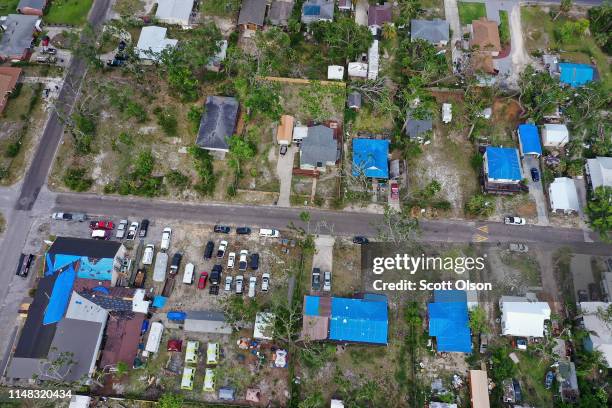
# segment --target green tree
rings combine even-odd
[[[316,22],[310,25],[315,40],[327,53],[329,60],[343,65],[351,60],[355,60],[358,56],[367,51],[371,44],[373,39],[368,27],[357,24],[353,18],[345,17],[341,17],[332,22],[322,21]]]
[[[509,356],[509,350],[505,347],[497,347],[492,349],[491,360],[492,367],[491,374],[496,383],[501,384],[502,381],[513,376],[516,371],[516,367],[514,363]]]
[[[471,330],[473,334],[485,334],[489,332],[489,328],[487,324],[487,318],[485,310],[481,306],[477,306],[469,311],[469,325]]]
[[[295,58],[294,52],[290,45],[290,39],[289,35],[277,27],[273,27],[265,31],[259,30],[256,32],[254,41],[256,46],[255,57],[257,65],[256,68],[257,75],[263,76],[274,75],[281,75],[287,73],[291,65],[286,62],[291,61]]]
[[[255,81],[249,88],[244,101],[245,106],[249,109],[249,118],[259,114],[266,116],[274,121],[280,119],[283,109],[280,103],[279,86],[273,83],[265,81]]]
[[[199,129],[202,115],[203,113],[203,108],[199,106],[195,105],[194,105],[192,106],[191,106],[187,114],[187,116],[188,120],[191,125],[191,128],[194,133],[197,133]]]
[[[168,392],[163,394],[159,399],[157,404],[158,408],[182,408],[183,406],[184,399],[182,395],[176,393],[172,393]]]
[[[214,192],[216,184],[216,179],[213,166],[213,159],[209,152],[209,151],[202,149],[197,146],[191,146],[188,150],[194,161],[194,167],[199,177],[199,181],[194,186],[195,190],[202,195],[210,195]]]
[[[588,13],[590,31],[598,45],[608,54],[612,53],[612,1],[606,0],[600,6],[589,8]]]
[[[558,80],[553,78],[546,72],[536,72],[533,67],[527,66],[520,76],[519,81],[520,92],[519,97],[519,102],[525,112],[524,116],[531,118],[534,122],[538,123],[543,121],[545,115],[551,113],[556,110],[560,103],[565,100],[565,93],[561,88]]]
[[[595,189],[592,197],[587,206],[587,213],[589,217],[590,224],[595,231],[599,233],[603,241],[610,241],[609,233],[612,229],[612,187],[606,186],[600,186]]]
[[[571,9],[573,5],[573,1],[571,0],[561,0],[559,9],[553,20],[554,21],[562,14],[567,14]]]
[[[66,171],[62,179],[65,185],[70,189],[74,191],[81,192],[89,190],[93,184],[93,179],[87,176],[87,170],[81,167],[69,167]]]
[[[254,144],[248,140],[244,138],[235,135],[235,136],[230,137],[228,142],[229,146],[229,158],[228,162],[230,166],[234,168],[238,174],[241,174],[241,164],[245,161],[254,157],[256,152],[256,148]]]
[[[400,20],[403,21],[409,21],[419,16],[423,9],[422,8],[420,0],[399,0]]]

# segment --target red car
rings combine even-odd
[[[395,200],[398,200],[399,198],[399,188],[398,183],[394,182],[390,184],[391,194],[391,198]]]
[[[198,289],[205,289],[208,277],[208,273],[206,272],[201,272],[201,274],[198,283]]]
[[[114,223],[111,221],[106,221],[100,220],[102,221],[91,221],[90,224],[90,229],[95,229],[112,230],[115,228]]]

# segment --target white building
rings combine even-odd
[[[375,39],[370,47],[368,51],[368,70],[367,79],[374,80],[378,78],[379,68],[379,41]]]
[[[609,308],[612,303],[606,302],[583,302],[579,304],[582,313],[583,323],[585,328],[589,335],[584,341],[584,347],[590,351],[597,350],[601,352],[607,364],[608,368],[612,368],[612,325],[602,320],[598,313],[601,310],[605,310]]]
[[[167,48],[172,48],[176,46],[179,40],[166,38],[167,28],[156,26],[147,26],[142,28],[140,36],[136,47],[140,59],[156,61],[158,58],[158,54]]]
[[[179,25],[183,28],[190,28],[190,16],[193,8],[194,0],[157,0],[157,9],[155,17],[159,21],[168,24]]]
[[[594,189],[601,186],[608,186],[612,187],[612,157],[597,157],[593,159],[587,159],[586,171],[590,185]]]
[[[327,79],[330,80],[343,80],[344,76],[344,68],[343,66],[335,65],[330,65],[329,67],[328,65],[328,70]]]
[[[566,125],[562,124],[544,124],[542,131],[542,138],[543,146],[548,147],[554,147],[556,148],[565,146],[569,140],[569,133]]]
[[[567,214],[580,212],[579,201],[577,189],[573,179],[565,177],[554,178],[554,182],[549,185],[549,191],[550,207],[553,212],[561,212]]]
[[[452,120],[452,104],[448,103],[444,103],[442,106],[442,121],[447,124],[451,122]]]
[[[503,296],[501,298],[499,304],[502,315],[501,323],[502,327],[502,335],[522,337],[543,337],[544,333],[545,321],[550,319],[551,314],[551,310],[547,302],[538,302],[534,294],[529,293],[525,297]]]
[[[348,74],[349,78],[358,78],[363,79],[367,78],[368,74],[368,65],[367,63],[359,62],[350,62],[348,65]]]

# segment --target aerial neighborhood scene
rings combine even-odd
[[[490,408],[608,408],[612,401],[612,0],[0,0],[0,264],[0,407],[91,407]]]

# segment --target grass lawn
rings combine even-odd
[[[499,30],[501,44],[504,46],[510,43],[510,34],[508,14],[507,10],[499,10],[500,21]]]
[[[205,15],[211,15],[225,17],[232,17],[238,12],[241,2],[240,0],[202,0],[201,5],[201,12]]]
[[[0,0],[0,15],[5,15],[13,13],[16,13],[16,9],[19,2],[19,0]]]
[[[88,13],[94,0],[54,0],[48,8],[44,19],[47,24],[65,24],[77,26],[83,25],[86,22]]]
[[[463,26],[469,24],[473,21],[486,16],[486,8],[484,3],[476,3],[458,2],[458,7],[460,22]]]
[[[544,384],[544,380],[546,373],[550,368],[549,362],[544,360],[539,356],[532,356],[527,353],[517,353],[521,362],[517,365],[518,371],[518,375],[521,385],[523,391],[524,401],[539,407],[552,406],[553,400],[553,395],[552,390],[546,390]]]
[[[599,47],[591,36],[587,35],[580,37],[572,37],[570,41],[564,42],[559,41],[555,33],[555,27],[558,27],[568,20],[564,15],[553,22],[550,14],[537,7],[530,6],[528,7],[521,7],[521,15],[524,33],[525,43],[529,52],[549,50],[557,50],[562,60],[579,63],[592,63],[591,58],[595,61],[600,77],[605,82],[608,87],[612,87],[612,76],[607,56]]]

